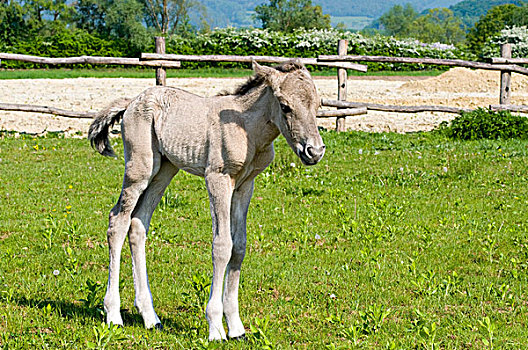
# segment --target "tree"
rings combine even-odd
[[[501,30],[507,26],[510,27],[514,25],[515,12],[516,13],[520,7],[510,4],[502,5],[491,8],[484,16],[480,18],[473,28],[472,27],[467,35],[467,43],[470,51],[476,54],[480,54],[487,42],[493,37],[499,34]]]
[[[380,17],[379,21],[387,33],[389,35],[399,37],[408,37],[410,34],[410,30],[411,26],[414,21],[418,16],[418,14],[410,4],[406,4],[405,7],[400,5],[395,5],[387,12]]]
[[[439,42],[447,44],[458,44],[464,41],[465,37],[465,32],[462,28],[462,20],[454,16],[452,11],[446,8],[430,9],[427,14],[423,16],[420,16],[414,20],[410,27],[410,35],[415,38],[425,42]]]
[[[8,45],[12,45],[17,39],[25,37],[29,34],[27,30],[27,26],[24,17],[24,11],[21,5],[15,2],[2,1],[0,4],[0,48],[3,48]]]
[[[188,31],[190,26],[190,13],[194,11],[202,15],[202,20],[205,16],[205,8],[198,0],[144,0],[147,11],[147,23],[157,29],[157,31],[163,34],[173,34],[177,32]]]
[[[144,4],[137,0],[78,0],[75,5],[76,11],[75,22],[77,27],[106,39],[119,39],[119,42],[128,47],[130,54],[135,55],[151,46],[153,34],[144,26],[145,10]]]
[[[269,5],[264,4],[260,5],[255,8],[256,13],[255,18],[261,21],[263,28],[277,31],[292,32],[295,28],[316,29],[327,29],[331,28],[330,21],[330,16],[323,14],[321,6],[313,6],[311,0],[271,0]]]

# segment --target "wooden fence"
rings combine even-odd
[[[369,62],[423,64],[464,67],[478,69],[501,71],[501,84],[499,104],[488,107],[493,110],[508,110],[517,112],[528,113],[528,106],[511,106],[511,72],[528,75],[528,69],[517,64],[528,64],[528,59],[511,58],[511,44],[504,44],[501,49],[501,57],[492,59],[491,63],[478,62],[453,59],[442,59],[399,57],[347,55],[347,41],[341,39],[338,43],[337,55],[321,55],[316,58],[299,58],[304,64],[331,67],[337,68],[337,92],[338,100],[322,99],[322,106],[338,108],[334,110],[320,110],[317,116],[321,118],[336,117],[336,131],[345,131],[345,117],[364,114],[369,110],[406,113],[429,112],[457,113],[471,111],[471,109],[445,106],[402,106],[352,102],[347,101],[347,69],[366,72],[368,66],[352,62]],[[51,58],[4,53],[0,53],[0,59],[20,61],[54,65],[71,64],[116,65],[128,65],[152,67],[156,68],[156,85],[166,85],[166,69],[179,68],[182,61],[205,62],[244,62],[279,63],[292,59],[284,57],[260,56],[206,55],[177,55],[165,53],[165,38],[156,36],[156,53],[143,53],[140,58],[120,58],[87,56],[63,58]],[[37,106],[0,103],[0,110],[22,111],[53,114],[62,116],[80,118],[91,118],[94,114],[69,111],[47,106]]]

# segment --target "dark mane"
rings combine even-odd
[[[253,89],[257,87],[261,86],[264,81],[264,77],[255,73],[254,75],[248,78],[246,82],[236,88],[236,89],[233,93],[223,92],[219,94],[219,96],[232,95],[241,96],[246,94]],[[285,73],[289,73],[298,70],[305,69],[304,65],[298,60],[290,60],[273,67],[275,69],[280,72]]]

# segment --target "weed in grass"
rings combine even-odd
[[[420,340],[420,343],[424,349],[432,349],[430,350],[438,349],[439,344],[436,342],[437,332],[437,326],[436,322],[430,322],[427,318],[418,308],[413,311],[414,315],[411,321],[411,326],[408,331],[417,335]]]
[[[269,315],[264,318],[256,318],[250,325],[250,329],[251,333],[247,337],[248,343],[255,347],[261,349],[270,350],[274,349],[274,346],[268,335],[268,331],[270,320]]]
[[[123,328],[117,325],[112,324],[108,325],[103,322],[97,326],[93,326],[92,329],[94,337],[94,341],[87,341],[87,349],[93,349],[102,350],[110,348],[114,348],[116,343],[121,342],[127,339]]]
[[[85,286],[81,289],[81,293],[87,295],[82,299],[79,300],[84,304],[84,307],[92,313],[100,315],[101,317],[104,316],[103,307],[103,295],[105,286],[101,283],[93,280],[89,278],[86,281]]]
[[[374,304],[368,306],[365,311],[359,311],[360,321],[362,333],[366,335],[370,335],[378,332],[382,327],[387,317],[392,313],[392,309],[380,304]]]
[[[51,249],[53,242],[54,237],[57,236],[62,229],[62,223],[54,218],[52,214],[48,214],[48,216],[45,221],[46,223],[42,236],[45,239],[44,246],[45,249]]]
[[[186,292],[182,293],[182,295],[186,305],[192,309],[200,313],[205,312],[206,305],[207,305],[210,282],[210,278],[204,273],[199,271],[193,274],[188,282],[191,286],[187,289],[193,292]]]
[[[485,316],[482,320],[478,320],[478,328],[480,333],[482,337],[482,341],[486,346],[490,350],[494,349],[494,345],[495,333],[497,326],[488,316]]]
[[[65,268],[66,272],[68,272],[72,278],[80,272],[79,267],[79,263],[78,259],[74,256],[73,251],[70,246],[67,246],[65,250],[66,256],[67,256],[66,261]]]

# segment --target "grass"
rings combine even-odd
[[[331,21],[332,27],[342,23],[346,29],[355,30],[360,30],[371,24],[375,18],[363,16],[331,16]]]
[[[105,233],[108,213],[119,195],[124,160],[100,157],[81,139],[17,137],[3,132],[0,141],[0,342],[4,348],[226,348],[289,348],[432,349],[489,348],[520,349],[528,347],[527,273],[528,269],[528,142],[515,140],[458,142],[432,134],[380,134],[323,132],[328,154],[316,167],[303,167],[281,137],[276,143],[276,160],[258,177],[248,220],[248,252],[243,268],[240,294],[241,314],[248,333],[247,342],[208,343],[204,307],[211,272],[209,204],[202,179],[183,173],[178,174],[154,215],[147,245],[149,276],[157,310],[166,330],[147,332],[134,308],[130,253],[124,248],[121,290],[125,329],[105,327],[101,307],[107,275],[108,258]],[[122,152],[121,142],[116,139],[115,149]]]
[[[127,69],[121,68],[71,69],[59,68],[57,69],[32,69],[0,70],[0,80],[5,79],[50,79],[81,78],[147,78],[151,79],[155,78],[155,74],[154,69],[137,69],[131,68]],[[171,69],[167,70],[167,78],[174,78],[213,77],[217,78],[236,77],[246,77],[251,74],[251,69],[233,68],[203,68],[199,69]],[[349,75],[358,76],[366,75],[383,76],[435,76],[440,74],[444,71],[431,70],[433,71],[410,71],[406,72],[398,71],[388,71],[364,73],[348,70]],[[316,76],[336,76],[336,69],[330,69],[329,70],[317,71],[312,73]]]

